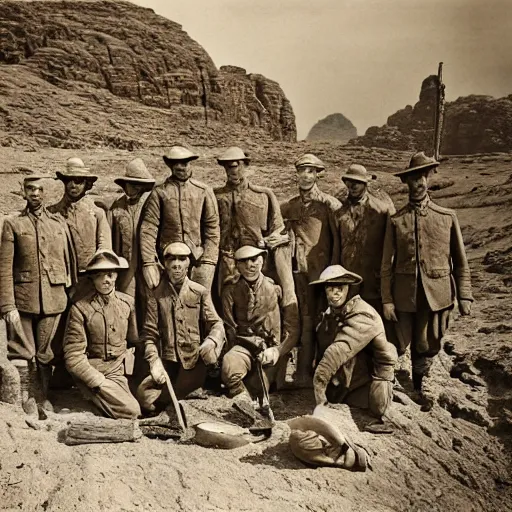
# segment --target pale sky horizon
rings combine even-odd
[[[502,97],[512,93],[512,0],[360,0],[159,0],[134,0],[139,5],[151,8],[157,13],[182,25],[184,30],[208,52],[217,67],[228,64],[243,67],[249,73],[259,73],[278,82],[291,102],[296,116],[299,140],[304,138],[315,123],[329,114],[340,112],[353,122],[360,135],[370,126],[385,124],[388,116],[407,105],[417,103],[422,79],[437,72],[438,62],[444,61],[443,72],[448,102],[470,94],[483,94]]]

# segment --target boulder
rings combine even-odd
[[[338,141],[344,143],[346,143],[357,136],[357,130],[350,120],[340,113],[336,113],[330,115],[319,121],[312,127],[306,138],[309,141]]]

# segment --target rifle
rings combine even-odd
[[[441,142],[445,108],[445,86],[442,77],[442,72],[443,62],[440,62],[438,69],[437,97],[434,124],[434,158],[439,162],[440,154]]]

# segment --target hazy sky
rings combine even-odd
[[[444,77],[447,100],[470,94],[487,94],[499,97],[512,94],[512,0],[135,0],[137,4],[152,8],[158,13],[183,25],[183,29],[204,47],[218,67],[226,64],[237,65],[252,73],[260,73],[279,82],[295,110],[299,138],[304,138],[314,123],[329,114],[340,112],[350,119],[361,134],[370,126],[384,124],[388,116],[406,105],[417,102],[421,82],[427,75],[436,73],[439,60],[444,62]]]

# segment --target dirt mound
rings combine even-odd
[[[0,20],[0,145],[9,146],[30,143],[42,146],[63,147],[108,146],[132,149],[153,144],[165,144],[178,137],[194,140],[204,132],[209,136],[203,140],[218,143],[227,132],[234,139],[243,131],[254,131],[256,140],[265,134],[274,139],[292,141],[297,140],[294,112],[278,83],[259,75],[246,73],[243,69],[230,66],[217,69],[207,52],[184,31],[180,25],[157,15],[151,10],[124,1],[60,2],[47,1],[27,2],[0,0],[1,15]],[[147,133],[146,118],[152,128]]]
[[[305,140],[312,141],[337,141],[342,143],[346,143],[351,139],[357,137],[357,130],[350,120],[346,118],[343,114],[338,113],[332,114],[319,121],[312,127]]]

